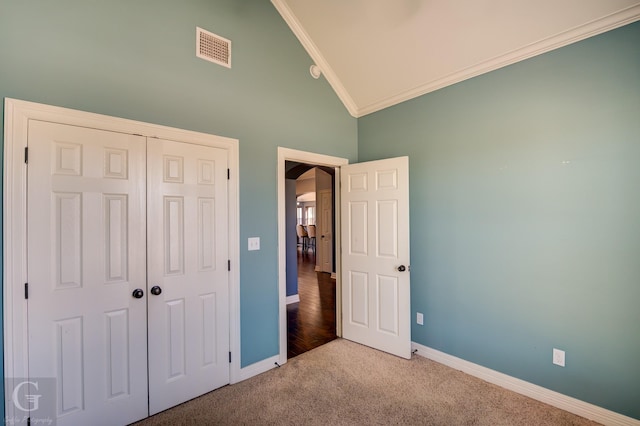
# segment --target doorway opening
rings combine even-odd
[[[334,206],[335,168],[291,161],[285,161],[286,178],[287,268],[286,300],[287,322],[287,358],[291,358],[336,339],[336,302],[335,253],[333,239],[335,224]]]
[[[341,300],[341,279],[336,274],[340,267],[339,250],[339,205],[336,198],[341,166],[349,163],[346,159],[283,148],[278,148],[278,239],[279,243],[280,345],[279,362],[284,363],[289,358],[341,336]],[[311,170],[315,178],[306,180],[307,189],[296,190],[296,180]],[[299,238],[296,228],[299,223],[306,230],[306,235]],[[308,195],[302,198],[298,207],[298,194],[314,192],[313,202]],[[315,239],[309,237],[309,231],[315,226]],[[316,188],[316,176],[319,184]]]
[[[280,311],[280,350],[278,358],[281,363],[286,363],[287,356],[286,273],[287,263],[286,182],[286,161],[292,161],[311,165],[315,164],[334,168],[335,173],[334,189],[335,227],[335,237],[331,239],[334,246],[336,279],[336,335],[407,359],[411,357],[410,308],[409,240],[409,158],[405,156],[351,164],[345,159],[278,147],[278,276]]]

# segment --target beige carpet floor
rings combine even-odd
[[[234,385],[227,386],[137,423],[136,426],[179,425],[492,425],[536,425],[597,425],[592,422],[416,355],[409,361],[341,339],[338,339],[290,360],[285,365]]]

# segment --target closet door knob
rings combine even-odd
[[[138,288],[133,291],[132,296],[137,299],[139,299],[143,297],[144,293],[142,289]]]
[[[397,270],[400,272],[404,272],[406,269],[407,268],[403,265],[401,265],[397,267]]]
[[[158,286],[153,286],[150,291],[151,291],[152,294],[158,296],[156,295],[160,295],[162,293],[162,289]]]

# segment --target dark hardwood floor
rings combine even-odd
[[[315,272],[315,256],[311,251],[303,253],[298,247],[298,291],[300,302],[287,305],[288,343],[288,358],[291,358],[336,339],[336,281],[331,278],[329,273]]]

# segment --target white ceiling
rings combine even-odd
[[[271,0],[351,114],[359,117],[475,76],[618,27],[640,19],[640,0]]]

